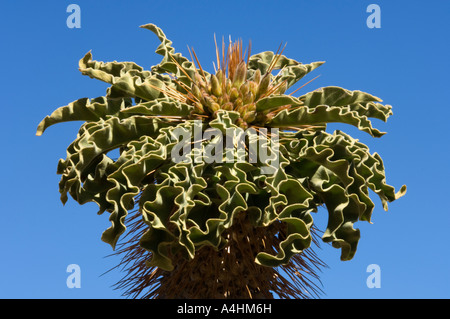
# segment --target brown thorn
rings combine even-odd
[[[221,68],[220,61],[220,57],[219,50],[217,45],[216,36],[214,32],[214,40],[216,53],[217,65],[217,69],[220,69]]]
[[[271,72],[275,66],[278,62],[282,55],[287,45],[287,43],[286,43],[280,53],[278,54],[272,67],[272,68]]]
[[[248,286],[247,284],[246,287],[246,288],[249,295],[250,299],[253,299],[252,295]]]
[[[273,69],[281,56],[287,44],[286,43],[283,49],[282,49],[280,53],[279,52],[282,45],[282,43],[280,43],[280,45],[275,54],[275,58],[273,58],[270,65],[269,66],[268,71],[267,69],[266,73],[270,73],[274,70]]]
[[[290,95],[294,94],[295,93],[302,88],[313,81],[319,77],[321,76],[319,75],[317,76],[311,80],[307,82],[300,87],[296,89],[296,90],[289,94]]]
[[[187,48],[189,52],[191,59],[191,60],[193,63],[195,67],[195,64],[193,56],[191,51],[188,45]]]
[[[207,80],[205,74],[201,65],[193,48],[192,47],[192,52],[199,67],[203,77],[205,81],[206,84],[207,82]]]
[[[191,82],[193,82],[193,80],[191,78],[184,69],[175,59],[173,56],[174,55],[169,54],[169,55],[173,61],[184,74],[188,77]]]
[[[222,65],[223,71],[225,74],[226,70],[227,64],[225,53],[225,44],[224,37],[222,37]]]
[[[179,85],[184,88],[187,92],[191,93],[192,97],[196,100],[194,100],[187,94],[185,94],[183,96],[191,101],[195,103],[196,102],[200,102],[200,100],[192,94],[191,89],[191,88],[184,83],[180,81],[179,81],[175,78],[173,78],[173,82],[174,81]],[[183,94],[183,93],[176,91],[180,94]]]
[[[162,89],[153,85],[149,83],[146,84],[152,88],[157,90],[165,95],[168,95],[178,100],[178,97],[172,95],[171,93],[164,89]]]
[[[246,66],[248,70],[249,57],[250,59],[251,53],[251,49],[252,45],[251,40],[249,40],[249,44],[247,56],[247,59]]]

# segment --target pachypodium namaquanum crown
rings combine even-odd
[[[240,117],[236,120],[235,124],[246,130],[249,126],[256,125],[263,127],[275,114],[264,110],[257,110],[256,103],[266,97],[274,95],[282,96],[287,89],[287,80],[277,81],[272,80],[271,72],[281,55],[277,55],[277,58],[273,59],[263,75],[260,68],[249,70],[248,65],[249,59],[245,60],[241,40],[233,44],[229,44],[226,53],[222,54],[222,59],[220,59],[220,53],[216,45],[217,62],[218,70],[213,74],[206,76],[200,64],[198,63],[200,70],[195,72],[191,82],[191,87],[187,89],[187,95],[183,100],[188,104],[194,106],[193,117],[206,118],[214,118],[219,110],[234,111],[238,113]],[[225,51],[225,45],[222,43],[223,51]],[[194,51],[195,60],[198,60]]]
[[[100,62],[93,60],[90,51],[79,61],[79,68],[82,74],[111,84],[104,96],[80,99],[57,109],[39,123],[37,135],[41,135],[50,125],[68,121],[83,121],[77,136],[67,149],[67,157],[59,161],[57,173],[61,175],[60,187],[61,199],[65,204],[69,195],[79,203],[96,202],[100,208],[99,213],[109,212],[111,226],[102,234],[102,240],[115,247],[127,226],[133,235],[121,251],[125,254],[124,263],[131,264],[128,279],[120,284],[130,287],[130,294],[138,295],[153,284],[159,287],[148,291],[145,297],[270,298],[273,292],[282,297],[308,297],[304,287],[309,285],[305,277],[321,263],[308,253],[317,233],[312,216],[323,206],[328,212],[328,222],[321,239],[341,249],[341,260],[349,260],[354,256],[360,236],[359,230],[353,227],[358,220],[370,221],[374,206],[369,194],[369,189],[379,196],[386,211],[388,203],[406,194],[405,185],[397,192],[386,183],[383,162],[378,153],[371,153],[366,145],[339,130],[327,132],[327,123],[340,123],[352,125],[374,137],[381,137],[384,133],[372,127],[369,117],[385,121],[392,114],[391,105],[382,105],[380,99],[365,92],[348,90],[338,87],[323,87],[297,97],[295,93],[307,83],[287,94],[289,89],[324,62],[304,64],[283,55],[284,49],[253,54],[242,47],[242,41],[222,45],[220,50],[215,38],[216,58],[214,72],[210,73],[202,67],[193,48],[190,60],[177,52],[160,28],[152,24],[141,26],[155,33],[161,42],[156,52],[164,58],[148,71],[133,62]],[[248,130],[244,151],[231,153],[235,160],[208,161],[208,152],[198,152],[198,147],[186,148],[188,161],[174,162],[170,152],[181,141],[174,132],[179,129],[189,133],[200,120],[203,132],[213,127],[225,133],[229,129]],[[253,142],[259,143],[271,154],[278,154],[279,160],[271,175],[262,173],[272,162],[242,160],[248,153],[248,145]],[[222,142],[215,138],[206,138],[199,141],[201,150]],[[276,129],[275,133],[260,134],[264,129]],[[289,274],[288,281],[277,268]],[[117,159],[111,155],[113,150],[118,150]],[[277,146],[270,142],[277,135]]]

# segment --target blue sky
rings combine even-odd
[[[110,288],[121,276],[119,270],[101,276],[119,260],[106,256],[112,253],[110,246],[100,241],[100,234],[109,226],[108,215],[97,216],[95,203],[80,206],[70,199],[64,207],[59,200],[57,163],[75,136],[80,123],[61,124],[50,128],[42,137],[35,137],[36,128],[41,119],[58,107],[83,97],[95,97],[103,95],[108,85],[81,75],[78,70],[78,60],[90,49],[95,59],[102,61],[133,61],[148,69],[162,58],[154,52],[160,41],[150,32],[139,28],[141,24],[154,23],[162,28],[177,50],[188,56],[187,45],[194,47],[204,67],[214,60],[214,35],[252,40],[252,53],[269,50],[275,51],[281,42],[288,43],[284,55],[302,62],[327,61],[324,65],[306,77],[302,83],[320,74],[319,78],[304,88],[303,92],[330,85],[368,92],[383,99],[384,103],[392,105],[394,114],[386,123],[374,122],[376,127],[389,133],[378,140],[349,127],[341,127],[380,154],[385,162],[388,183],[399,189],[404,183],[409,187],[406,196],[391,204],[385,213],[378,198],[373,197],[376,205],[371,224],[362,221],[356,224],[362,234],[357,253],[352,261],[339,261],[340,251],[324,243],[318,254],[328,265],[321,276],[325,298],[450,298],[450,259],[448,237],[450,222],[450,209],[448,203],[449,159],[448,120],[450,113],[445,97],[449,91],[449,27],[450,2],[441,0],[421,1],[352,1],[348,0],[244,1],[25,1],[2,1],[0,7],[2,118],[0,129],[2,182],[0,186],[0,213],[2,217],[0,236],[0,298],[121,298],[120,292]],[[381,8],[381,29],[368,29],[366,9],[372,2]],[[67,28],[67,6],[74,3],[81,7],[81,29]],[[367,267],[372,264],[380,265],[382,287],[370,289],[366,284]],[[78,264],[81,270],[81,288],[68,288],[66,284],[69,264]],[[324,227],[326,212],[320,211],[314,218]]]

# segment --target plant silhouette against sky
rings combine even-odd
[[[101,62],[93,60],[90,51],[79,62],[80,73],[110,84],[105,96],[80,99],[56,110],[38,125],[37,135],[41,135],[50,125],[68,121],[83,121],[76,138],[67,148],[67,158],[59,160],[57,172],[62,176],[59,186],[63,204],[71,197],[79,203],[96,202],[100,213],[108,212],[111,226],[102,233],[102,240],[111,245],[122,258],[119,264],[127,273],[116,285],[128,296],[139,298],[307,298],[319,296],[318,272],[324,265],[311,248],[321,240],[341,249],[341,260],[351,260],[356,252],[360,231],[353,226],[358,221],[370,221],[374,206],[368,191],[378,195],[386,211],[389,203],[406,194],[405,185],[398,192],[386,183],[383,161],[364,144],[341,131],[327,132],[327,122],[352,125],[376,138],[385,134],[373,127],[369,118],[385,121],[392,113],[391,106],[382,104],[380,99],[365,92],[348,90],[338,87],[324,87],[296,97],[296,93],[308,83],[292,87],[324,62],[304,64],[283,55],[283,48],[251,55],[251,47],[244,49],[241,41],[216,44],[215,72],[210,73],[201,65],[194,50],[190,51],[190,60],[177,52],[160,28],[152,24],[141,26],[155,33],[161,42],[156,51],[164,59],[147,71],[133,62]],[[196,146],[187,148],[186,161],[174,162],[170,155],[173,148],[185,143],[175,131],[193,132],[199,122],[203,133],[213,128],[222,132],[246,132],[246,137],[232,136],[233,144],[242,143],[242,148],[226,149],[222,156],[231,156],[235,160],[209,161],[207,151],[225,143],[220,137],[186,142]],[[249,146],[255,142],[279,160],[275,168],[267,161],[248,162]],[[322,234],[315,226],[313,216],[323,206],[328,213],[328,223]],[[119,150],[117,159],[111,155],[114,150]],[[263,173],[270,167],[274,174]]]

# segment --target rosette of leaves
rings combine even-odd
[[[161,42],[156,52],[164,58],[148,71],[133,62],[101,62],[93,60],[90,51],[79,61],[79,68],[82,74],[110,84],[105,96],[80,99],[57,109],[39,124],[36,135],[41,135],[50,125],[68,121],[83,121],[76,138],[67,148],[67,157],[59,161],[57,172],[62,177],[59,186],[62,203],[66,202],[69,195],[80,204],[95,202],[99,207],[99,214],[108,212],[111,225],[100,237],[122,256],[121,265],[128,273],[117,285],[133,297],[152,298],[273,298],[305,298],[317,296],[321,290],[314,281],[323,264],[310,247],[320,239],[312,215],[323,205],[328,212],[328,223],[321,238],[341,250],[341,260],[350,260],[356,251],[361,232],[353,226],[358,221],[370,221],[374,206],[369,194],[370,190],[379,196],[386,211],[388,203],[402,196],[406,190],[405,185],[397,192],[386,183],[383,162],[378,154],[370,152],[367,146],[341,131],[326,132],[327,123],[343,123],[352,125],[374,137],[385,134],[372,127],[370,117],[385,121],[392,114],[391,106],[382,104],[380,99],[367,93],[335,87],[325,87],[297,97],[284,93],[323,62],[304,64],[286,57],[280,52],[244,53],[241,41],[216,48],[217,59],[214,72],[208,73],[200,64],[193,49],[190,60],[177,52],[161,30],[153,24],[141,26],[155,33]],[[256,145],[278,161],[250,160],[252,145]],[[184,157],[182,161],[174,161],[174,149]],[[224,136],[230,137],[231,132],[231,148],[226,148]],[[110,156],[112,150],[119,150],[117,159]],[[223,134],[207,134],[213,129]],[[192,132],[201,132],[199,140]],[[124,242],[117,243],[124,233]]]

